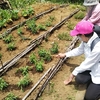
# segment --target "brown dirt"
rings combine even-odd
[[[9,84],[9,85],[5,90],[1,91],[0,92],[0,100],[3,100],[4,96],[5,98],[10,91],[20,98],[20,100],[21,100],[32,87],[39,79],[48,69],[49,68],[53,66],[57,63],[59,59],[57,58],[52,58],[54,59],[50,62],[44,64],[44,69],[43,73],[39,73],[35,71],[34,66],[33,64],[29,64],[29,55],[34,52],[36,55],[38,52],[39,48],[37,48],[33,50],[25,56],[20,59],[17,63],[16,65],[15,65],[6,72],[7,73],[2,76]],[[48,91],[48,85],[44,92],[42,96],[38,99],[41,100],[75,100],[76,90],[77,92],[78,87],[75,83],[73,79],[73,82],[69,85],[65,86],[63,83],[63,81],[67,78],[74,68],[80,64],[83,59],[83,57],[75,57],[68,59],[63,65],[59,72],[56,75],[50,82],[50,88]],[[64,32],[68,32],[68,34],[70,30],[67,27],[68,22],[72,22],[75,27],[75,25],[79,20],[74,19],[74,17],[73,17],[65,23],[62,27],[54,31],[52,35],[48,38],[48,42],[44,41],[42,43],[40,46],[48,50],[50,47],[51,49],[51,44],[56,41],[58,43],[59,47],[59,52],[65,52],[67,49],[71,41],[59,40],[57,36],[59,34]],[[14,41],[16,44],[17,49],[13,51],[7,51],[7,44],[5,44],[3,40],[0,40],[0,48],[1,48],[0,52],[3,56],[2,59],[3,63],[8,61],[10,60],[19,53],[27,47],[31,40],[22,41],[20,37],[18,36],[17,31],[18,30],[14,30],[11,34],[13,35]],[[71,7],[71,6],[67,7],[63,7],[55,10],[50,13],[44,15],[35,22],[38,23],[36,24],[45,22],[48,18],[50,16],[54,16],[56,20],[54,21],[52,26],[53,26],[58,23],[63,19],[74,11],[76,10]],[[32,70],[29,71],[29,76],[32,82],[27,88],[25,88],[23,92],[17,87],[17,84],[19,81],[23,76],[19,73],[16,72],[18,69],[19,68],[24,66],[28,66],[32,67]],[[35,11],[35,14],[37,14],[51,8],[52,7],[57,6],[57,4],[45,3],[41,4],[34,4],[33,7]],[[38,35],[34,35],[27,30],[26,31],[25,26],[21,27],[23,28],[24,36],[27,37],[31,38],[32,40],[36,38],[39,35],[44,33],[47,31],[41,31]],[[20,20],[14,21],[12,25],[7,25],[7,27],[2,29],[2,31],[0,31],[1,34],[7,29],[15,25],[20,22],[21,22],[26,19],[22,18],[18,19]],[[27,100],[34,100],[31,95]],[[48,27],[47,30],[51,29],[53,27]]]

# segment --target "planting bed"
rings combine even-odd
[[[17,62],[11,65],[14,65],[8,68],[10,69],[7,69],[7,72],[2,73],[1,79],[2,78],[6,81],[8,85],[4,90],[0,91],[0,100],[4,100],[4,99],[9,93],[13,93],[14,95],[18,97],[18,100],[22,100],[24,97],[30,90],[38,81],[48,69],[56,65],[59,60],[59,58],[55,58],[54,55],[56,54],[52,54],[51,49],[53,44],[57,43],[58,47],[58,52],[63,52],[67,51],[68,47],[69,47],[72,40],[72,37],[70,37],[69,33],[71,29],[73,29],[77,22],[78,22],[82,19],[75,19],[75,15],[73,14],[73,16],[67,20],[66,20],[64,24],[59,27],[51,32],[49,31],[59,23],[65,18],[69,16],[77,10],[77,9],[81,9],[80,10],[78,13],[82,11],[84,13],[86,12],[82,10],[83,7],[79,6],[72,5],[68,5],[60,7],[61,6],[57,4],[45,3],[38,3],[32,5],[33,8],[35,13],[36,14],[32,15],[26,19],[26,18],[21,17],[20,12],[19,14],[20,18],[18,20],[14,21],[13,20],[13,24],[7,24],[6,28],[2,28],[0,32],[1,36],[5,33],[6,30],[26,20],[28,20],[28,18],[32,18],[43,12],[55,7],[57,7],[57,8],[50,12],[46,14],[44,14],[35,21],[35,22],[37,26],[40,24],[42,25],[40,26],[47,25],[46,27],[39,30],[39,27],[37,33],[33,32],[33,33],[29,30],[27,22],[18,29],[15,29],[11,32],[10,32],[8,36],[11,35],[12,37],[12,41],[15,45],[15,49],[13,50],[9,50],[8,45],[8,44],[4,42],[4,38],[0,39],[0,54],[2,54],[2,57],[1,62],[2,60],[4,66],[2,66],[2,62],[1,64],[1,68],[2,67],[6,66],[6,63],[11,60],[23,51],[29,46],[33,43],[33,40],[38,38],[39,36],[50,32],[50,33],[44,38],[42,38],[42,42],[37,41],[36,46],[31,48],[33,49],[29,51],[16,61],[14,62]],[[62,66],[58,72],[52,79],[49,83],[46,88],[39,100],[75,100],[75,95],[78,88],[76,84],[75,84],[73,79],[73,83],[67,86],[64,85],[63,82],[77,65],[85,58],[82,57],[77,57],[77,59],[75,58],[71,58],[67,60],[66,61]],[[31,80],[29,85],[25,87],[18,87],[18,85],[22,78],[24,78],[24,77],[26,73],[21,73],[20,68],[22,68],[23,67],[28,68],[28,76],[30,80]],[[42,59],[46,57],[41,58],[39,55],[40,50],[46,50],[50,52],[51,58],[51,60],[49,59],[51,61],[46,61]],[[38,72],[36,68],[37,63],[41,61],[43,65],[43,70],[42,72]],[[35,63],[33,60],[33,64],[30,60],[30,56],[34,53],[36,58]],[[35,95],[31,94],[26,100],[34,100]],[[17,34],[21,32],[23,33],[21,34]],[[33,27],[37,27],[36,26],[33,25]]]

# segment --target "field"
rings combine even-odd
[[[19,18],[17,20],[9,21],[5,26],[1,27],[0,33],[1,37],[0,42],[0,53],[1,65],[0,70],[1,74],[1,78],[5,80],[8,85],[4,88],[5,89],[0,90],[0,100],[6,100],[3,98],[6,98],[9,93],[11,93],[18,97],[18,100],[22,100],[23,98],[27,93],[32,88],[48,69],[56,65],[59,60],[59,58],[55,58],[54,55],[60,52],[66,52],[68,49],[73,38],[69,35],[70,30],[72,30],[76,24],[78,22],[84,17],[85,11],[84,7],[83,7],[79,5],[72,5],[74,4],[69,5],[67,4],[63,5],[48,3],[37,3],[30,6],[34,9],[34,14],[29,15],[31,16],[24,17],[21,15],[22,9],[18,14]],[[79,65],[84,58],[83,56],[80,57],[76,57],[70,58],[65,61],[62,66],[52,79],[50,80],[43,93],[38,99],[41,100],[75,100],[75,98],[76,94],[79,89],[78,85],[77,85],[73,79],[72,83],[66,86],[62,83],[69,75],[75,67]],[[26,86],[17,85],[22,83],[20,82],[24,77],[28,78],[30,81],[30,83]],[[49,56],[49,53],[51,58],[40,57],[39,52],[42,52],[46,50]],[[33,44],[35,39],[38,39],[38,37],[43,35],[43,38],[39,41],[37,41],[36,46],[33,45],[31,50],[28,49],[27,48],[32,45]],[[52,31],[51,30],[62,21],[62,20],[71,15],[72,14],[74,15],[70,17],[62,24],[62,25],[56,28]],[[25,100],[35,100],[34,98],[37,94],[32,94]],[[8,30],[17,25],[23,22],[26,21],[24,24],[17,27],[10,32]],[[27,53],[23,55],[21,53],[21,57],[17,58],[20,53],[26,50],[26,48],[27,50]],[[47,13],[42,14],[40,13],[42,13],[51,9],[53,8],[53,10]],[[43,66],[40,69],[35,66],[39,64]],[[5,68],[2,72],[1,69],[8,65],[10,67],[6,69]],[[33,63],[31,59],[33,55],[35,58]],[[52,51],[55,50],[54,45],[56,45],[56,53]],[[22,72],[21,68],[24,68],[24,72]],[[35,20],[32,20],[33,17],[35,17]],[[42,15],[38,17],[36,17],[40,14]],[[48,34],[46,36],[46,33],[50,33]],[[76,47],[79,43],[78,41]],[[11,62],[14,60],[13,64]],[[29,19],[32,19],[28,21],[27,20]],[[13,44],[12,48],[11,44]],[[36,27],[36,29],[33,28]],[[8,64],[11,63],[10,65]]]

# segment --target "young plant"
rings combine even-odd
[[[74,28],[74,24],[69,21],[67,25],[68,29],[71,30]]]
[[[2,29],[5,25],[6,27],[6,19],[2,19],[4,20],[0,20],[0,29]]]
[[[46,30],[46,26],[45,26],[41,24],[40,23],[37,27],[37,28],[38,31],[42,31]]]
[[[17,28],[19,29],[17,31],[18,35],[22,35],[23,33],[21,28]]]
[[[23,34],[22,29],[20,27],[17,31],[18,35],[20,36],[21,40],[30,40],[30,38],[24,37]]]
[[[48,52],[48,51],[44,49],[40,49],[38,52],[39,56],[41,57],[46,61],[51,61],[52,59],[51,54],[50,56],[50,52]]]
[[[11,42],[13,43],[9,43],[7,49],[11,51],[15,50],[16,48],[15,43]]]
[[[76,19],[83,19],[85,15],[84,12],[80,11],[82,12],[77,13],[74,17]]]
[[[57,37],[61,40],[65,40],[69,41],[73,39],[72,38],[67,32],[65,33],[58,34],[58,36]]]
[[[46,21],[45,24],[45,26],[49,27],[53,24],[49,21]]]
[[[27,87],[31,82],[31,81],[28,76],[23,76],[25,77],[21,79],[18,83],[18,88],[19,86],[22,91],[23,91],[23,88]]]
[[[18,20],[19,18],[19,14],[18,16],[19,11],[17,10],[11,10],[11,16],[12,20]]]
[[[42,61],[38,61],[35,66],[36,67],[36,71],[41,72],[43,72],[43,62]]]
[[[14,93],[9,93],[4,100],[18,100],[18,97],[13,94]]]
[[[51,53],[54,54],[58,53],[58,45],[55,41],[52,45],[52,48],[50,48]]]
[[[4,90],[8,85],[6,81],[2,78],[0,78],[0,90]]]
[[[3,37],[3,41],[6,43],[8,43],[12,42],[13,38],[12,35],[7,35],[9,36]]]
[[[30,14],[29,14],[28,10],[25,9],[21,11],[23,12],[21,13],[24,18],[28,18]]]
[[[29,16],[34,14],[34,11],[32,7],[30,7],[28,8],[23,10],[22,12],[22,16],[26,18],[29,17]]]
[[[53,16],[49,16],[49,19],[45,22],[45,26],[49,27],[53,24],[52,23],[55,19],[55,17]]]
[[[36,64],[37,62],[37,61],[36,57],[34,53],[32,53],[29,57],[30,61],[32,64]]]
[[[55,18],[54,16],[49,16],[49,21],[52,22],[56,19]]]
[[[30,66],[27,66],[19,68],[20,73],[21,72],[23,76],[28,75],[29,67]]]
[[[27,21],[26,25],[27,23],[27,29],[29,30],[34,34],[38,33],[37,32],[37,26],[35,22],[35,20],[30,20],[32,21]]]

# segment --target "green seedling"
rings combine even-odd
[[[28,75],[29,67],[30,66],[27,66],[19,68],[20,73],[21,72],[23,76]]]
[[[3,41],[6,43],[8,43],[12,42],[13,38],[12,35],[8,35],[8,36],[3,37]]]
[[[28,76],[23,76],[25,77],[21,79],[18,83],[18,86],[23,92],[23,88],[27,87],[31,82],[31,81]]]
[[[0,90],[4,90],[8,85],[6,81],[2,78],[0,78]]]
[[[57,36],[60,40],[64,40],[68,41],[72,40],[72,38],[67,32],[65,33],[61,33],[57,35],[59,36]]]
[[[34,53],[32,53],[29,57],[30,61],[32,64],[36,64],[37,62],[37,61],[36,57]]]
[[[41,57],[46,61],[51,61],[52,59],[51,54],[50,56],[50,52],[48,52],[48,51],[44,49],[40,49],[38,52],[39,56]]]
[[[11,51],[15,50],[16,48],[15,43],[9,43],[7,49]]]
[[[13,94],[14,93],[9,93],[4,100],[18,100],[18,97]]]
[[[74,17],[76,19],[83,19],[85,15],[84,12],[81,11],[77,13]]]
[[[19,10],[11,10],[11,16],[12,20],[18,20],[19,18],[19,14],[18,16]]]
[[[25,16],[25,18],[29,17],[29,16],[34,14],[34,11],[32,7],[28,7],[30,8],[27,8],[21,11],[23,12],[21,13],[24,18]]]
[[[36,67],[36,71],[41,72],[43,72],[43,62],[42,61],[38,61],[35,66]]]
[[[52,22],[56,19],[55,18],[54,16],[49,16],[49,21]]]
[[[40,23],[37,27],[37,30],[40,31],[45,31],[46,30],[46,26],[45,26],[41,24]]]
[[[27,29],[29,30],[34,34],[38,33],[37,32],[37,26],[35,22],[35,20],[30,20],[32,21],[27,21],[26,25],[27,23]]]
[[[46,21],[45,24],[45,26],[49,27],[53,24],[49,21]]]
[[[50,48],[51,54],[55,54],[58,53],[58,45],[55,41],[52,45],[52,48]]]
[[[68,22],[67,26],[69,30],[72,30],[73,29],[75,25],[73,23],[69,22]]]

